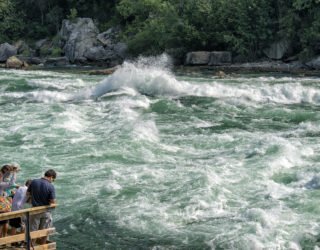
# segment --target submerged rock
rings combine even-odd
[[[88,73],[91,75],[109,75],[115,72],[118,68],[119,67],[114,67],[105,69],[97,70],[93,70]]]
[[[320,176],[314,176],[305,186],[306,188],[311,189],[320,189]]]

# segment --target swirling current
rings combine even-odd
[[[320,249],[320,161],[320,78],[266,74],[231,74],[221,79],[210,73],[175,72],[165,67],[165,57],[160,57],[150,63],[147,58],[139,62],[126,62],[110,76],[94,76],[68,71],[61,72],[45,70],[24,71],[0,69],[0,141],[1,163],[16,162],[22,166],[17,181],[22,184],[27,178],[39,178],[47,168],[53,168],[59,173],[55,184],[59,206],[54,213],[54,224],[58,233],[54,236],[58,249],[298,249]]]

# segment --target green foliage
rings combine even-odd
[[[59,47],[55,47],[53,48],[52,48],[51,52],[51,56],[54,57],[60,57],[62,53],[62,49]]]
[[[17,38],[21,35],[22,35],[25,27],[25,24],[22,19],[23,15],[23,13],[18,10],[15,5],[15,2],[12,0],[0,0],[0,41],[1,43],[11,41]]]
[[[75,8],[71,8],[73,9],[70,9],[70,14],[66,17],[70,20],[73,21],[77,18],[78,12]]]
[[[102,0],[89,1],[83,0],[0,0],[0,42],[11,41],[20,38],[40,39],[46,37],[53,37],[58,33],[63,19],[68,18],[73,21],[78,17],[90,17],[94,19],[101,31],[119,25],[123,31],[120,38],[128,43],[130,52],[134,55],[144,54],[148,55],[161,53],[165,51],[174,51],[178,48],[183,51],[200,50],[231,50],[235,56],[240,56],[248,60],[262,57],[262,51],[269,46],[272,42],[284,39],[290,42],[290,55],[299,54],[301,58],[308,58],[320,53],[320,0],[112,0],[108,1]],[[52,53],[57,55],[62,52],[54,49],[50,51],[42,51],[43,55]],[[58,43],[53,44],[58,48]]]
[[[63,18],[63,10],[61,7],[57,6],[55,6],[46,14],[46,18],[45,19],[48,24],[48,27],[50,34],[53,34],[58,32],[60,28],[61,22],[61,21]]]
[[[39,54],[41,57],[45,57],[51,54],[51,52],[49,48],[45,46],[43,47],[41,47],[39,53]]]

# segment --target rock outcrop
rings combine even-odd
[[[307,66],[312,69],[319,70],[320,70],[320,56],[317,57],[306,63]]]
[[[63,20],[62,27],[60,33],[62,45],[65,55],[72,63],[83,60],[85,52],[89,49],[97,45],[97,36],[99,32],[97,28],[93,22],[91,18],[77,18],[75,22],[68,20]]]
[[[52,58],[47,58],[44,63],[47,66],[65,66],[69,65],[69,61],[67,57],[56,57]]]
[[[17,55],[17,48],[15,46],[11,45],[8,43],[4,43],[0,45],[0,62],[6,62],[9,57]]]
[[[187,65],[207,65],[209,62],[210,56],[210,52],[206,51],[194,51],[196,52],[191,52],[187,53],[185,63]]]
[[[211,51],[213,52],[207,51],[194,51],[196,52],[191,52],[187,53],[185,61],[186,66],[187,65],[204,65],[217,66],[222,65],[231,64],[232,60],[231,52],[225,51]]]
[[[224,65],[231,64],[232,63],[232,59],[231,52],[225,51],[214,51],[210,53],[210,57],[208,65],[213,66]]]
[[[100,33],[90,18],[78,18],[75,23],[68,20],[64,20],[60,31],[61,41],[65,55],[72,63],[85,63],[87,62],[92,63],[105,64],[108,66],[114,66],[123,62],[126,56],[127,46],[125,43],[119,42],[117,40],[119,29],[117,28],[111,28],[104,32]]]
[[[264,53],[269,59],[278,60],[282,59],[289,48],[289,44],[288,42],[283,40],[284,41],[275,42],[270,45],[270,47],[262,51],[264,52]]]
[[[6,68],[10,68],[19,69],[25,66],[27,66],[24,62],[20,60],[15,56],[12,56],[8,58],[6,62]]]

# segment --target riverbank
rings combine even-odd
[[[320,70],[314,69],[299,61],[287,63],[279,61],[264,61],[245,63],[234,63],[222,65],[208,66],[210,65],[176,65],[171,67],[174,72],[189,73],[196,72],[214,75],[220,78],[226,77],[227,75],[234,74],[266,73],[271,73],[292,74],[296,76],[320,76]],[[85,65],[87,64],[78,65],[80,64],[54,65],[45,65],[42,64],[38,65],[31,65],[21,70],[50,70],[64,72],[73,72],[92,75],[109,75],[115,72],[123,64],[112,67],[91,64]],[[0,64],[0,68],[6,68],[6,64]]]

